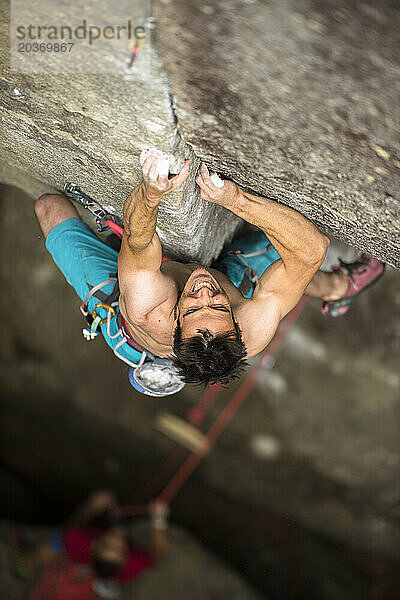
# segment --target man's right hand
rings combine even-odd
[[[151,205],[157,206],[163,195],[176,190],[179,186],[183,184],[189,174],[189,160],[186,160],[181,172],[169,179],[168,177],[169,169],[169,163],[168,156],[160,151],[151,148],[142,168],[144,195]]]
[[[200,197],[205,200],[225,207],[231,210],[239,201],[239,200],[244,198],[239,186],[233,182],[225,179],[223,187],[217,187],[213,182],[207,167],[204,163],[202,163],[196,181],[200,188]]]

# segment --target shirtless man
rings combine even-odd
[[[143,166],[143,179],[126,200],[124,211],[124,234],[118,260],[118,274],[120,290],[119,308],[130,337],[158,357],[170,357],[186,382],[206,385],[215,382],[226,384],[240,373],[246,358],[254,356],[265,348],[273,337],[281,319],[296,305],[304,293],[322,299],[326,305],[337,299],[351,299],[380,276],[385,268],[381,262],[366,255],[359,262],[326,273],[319,271],[329,245],[329,239],[301,214],[285,205],[270,199],[247,193],[234,183],[226,180],[221,188],[214,185],[207,167],[203,164],[196,179],[203,199],[224,207],[261,230],[272,244],[276,257],[261,275],[251,297],[247,299],[223,272],[194,263],[162,262],[162,249],[156,227],[159,203],[162,197],[182,185],[189,173],[188,160],[180,173],[170,178],[164,164],[165,156],[152,150]],[[51,235],[46,244],[58,265],[83,299],[88,289],[77,284],[70,273],[80,262],[79,256],[71,258],[73,267],[64,264],[53,238],[63,239],[53,229],[66,221],[79,218],[72,204],[63,196],[45,195],[36,201],[36,213],[45,236]],[[85,260],[86,251],[80,255]],[[96,285],[101,279],[90,283]]]

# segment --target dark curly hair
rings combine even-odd
[[[188,338],[182,338],[182,331],[179,321],[174,332],[173,341],[174,356],[169,357],[186,383],[191,383],[205,386],[218,383],[224,385],[239,377],[247,363],[244,359],[248,353],[242,340],[241,331],[238,324],[232,315],[234,330],[221,334],[212,334],[208,329],[198,330],[198,335]]]

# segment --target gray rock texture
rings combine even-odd
[[[205,203],[199,198],[194,179],[200,159],[251,191],[277,199],[303,212],[327,233],[399,267],[399,195],[400,183],[399,120],[399,8],[396,2],[328,0],[273,0],[265,3],[259,0],[158,0],[152,5],[159,23],[157,49],[154,44],[154,28],[147,26],[147,42],[132,70],[127,68],[125,55],[109,48],[89,55],[86,47],[74,49],[74,60],[63,75],[56,72],[55,56],[36,54],[34,68],[45,73],[12,72],[9,68],[8,13],[2,2],[3,44],[1,59],[0,148],[4,162],[2,182],[14,183],[15,168],[22,174],[22,188],[32,194],[31,178],[42,186],[61,189],[68,180],[80,185],[88,193],[121,212],[125,197],[141,177],[137,158],[142,148],[151,144],[175,156],[175,173],[189,155],[192,159],[192,175],[180,192],[166,197],[160,209],[159,233],[166,250],[182,258],[210,263],[241,223],[231,212]],[[118,13],[129,15],[133,5],[125,0],[116,6],[97,1],[95,14],[105,23]],[[58,5],[58,16],[67,23],[74,14],[73,2]],[[74,10],[76,19],[95,6],[91,0]],[[38,19],[37,13],[46,1],[42,0],[28,19]]]
[[[359,249],[365,250],[399,267],[400,219],[400,131],[399,90],[400,8],[398,2],[331,0],[207,0],[203,3],[192,0],[159,0],[155,5],[160,53],[169,76],[180,132],[194,152],[217,170],[250,190],[275,198],[301,211],[327,232]]]
[[[39,53],[35,56],[35,68],[50,69],[50,73],[13,73],[9,67],[8,21],[9,17],[6,5],[2,2],[1,15],[3,39],[0,62],[0,120],[0,150],[4,163],[0,170],[2,181],[18,185],[31,195],[44,188],[62,190],[66,182],[76,183],[87,193],[105,204],[114,206],[121,216],[125,198],[141,178],[139,156],[142,149],[148,145],[155,146],[174,156],[174,173],[181,168],[185,158],[192,157],[192,174],[180,193],[167,195],[160,206],[159,221],[159,233],[166,251],[185,259],[194,259],[207,264],[220,253],[225,240],[230,238],[240,222],[238,218],[221,207],[208,204],[199,198],[194,179],[199,161],[180,136],[171,103],[168,80],[152,41],[152,27],[147,27],[148,41],[138,59],[138,66],[130,70],[125,65],[126,55],[105,55],[115,61],[117,74],[107,72],[92,75],[89,60],[93,61],[92,69],[95,73],[101,58],[98,54],[88,58],[85,48],[76,47],[76,65],[83,64],[86,72],[52,74],[52,56]],[[112,20],[115,7],[103,1],[101,8],[103,18]],[[119,3],[119,11],[129,15],[130,3]],[[64,22],[70,22],[72,9],[67,7]]]

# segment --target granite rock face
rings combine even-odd
[[[1,179],[4,183],[16,184],[30,195],[49,189],[62,190],[66,182],[76,183],[87,193],[104,204],[113,206],[121,216],[125,198],[141,178],[139,155],[145,146],[155,146],[172,155],[175,160],[170,169],[177,173],[187,157],[192,158],[192,174],[181,190],[164,198],[160,206],[158,232],[166,250],[184,259],[197,260],[208,265],[220,252],[224,242],[232,236],[241,220],[224,209],[207,203],[200,199],[194,179],[200,161],[180,136],[171,103],[169,82],[153,43],[153,29],[150,23],[147,29],[147,42],[140,55],[137,68],[130,70],[124,66],[125,56],[106,55],[115,61],[118,74],[110,72],[91,74],[85,49],[77,49],[76,62],[84,64],[86,72],[62,74],[13,73],[9,67],[8,42],[2,44],[0,84],[1,93],[0,108],[0,148],[3,164],[0,169]],[[9,16],[2,4],[3,41],[7,36]],[[112,20],[114,7],[102,2],[103,18]],[[51,57],[38,54],[35,60],[49,62]],[[128,2],[124,2],[118,6],[126,5],[126,14],[129,14]],[[70,17],[71,9],[69,5],[65,23]],[[95,72],[98,65],[92,64]]]
[[[275,198],[299,210],[329,234],[398,267],[400,230],[399,213],[400,167],[399,134],[399,8],[395,2],[328,0],[273,1],[209,0],[200,3],[193,0],[161,0],[152,7],[158,21],[156,50],[153,24],[147,27],[147,42],[133,71],[124,66],[126,57],[117,54],[95,55],[91,59],[77,47],[75,72],[38,74],[13,72],[9,69],[8,32],[9,14],[2,3],[3,38],[0,83],[0,149],[4,163],[0,171],[3,183],[16,183],[33,196],[41,187],[61,190],[67,181],[79,184],[84,191],[121,213],[125,198],[140,179],[138,156],[145,145],[153,145],[175,156],[174,173],[188,156],[192,158],[192,173],[182,190],[165,198],[160,208],[159,233],[165,249],[181,258],[210,264],[240,225],[240,220],[228,211],[200,200],[194,178],[200,159],[250,191]],[[111,19],[116,7],[98,1],[95,8],[103,21]],[[116,67],[99,75],[98,71],[100,61]],[[72,0],[67,8],[60,2],[60,15],[71,15]],[[131,4],[124,0],[117,8],[129,12]],[[87,1],[85,11],[94,3]]]
[[[160,0],[156,5],[160,53],[171,82],[180,132],[195,153],[221,173],[252,191],[275,198],[301,211],[325,231],[359,249],[368,251],[393,265],[400,266],[400,89],[399,85],[400,7],[398,2],[323,0],[207,0],[203,3],[192,0]]]

